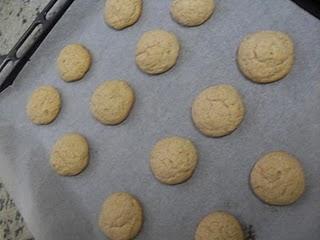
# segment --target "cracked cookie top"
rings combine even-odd
[[[60,77],[65,81],[68,82],[76,81],[82,79],[89,70],[91,66],[92,57],[88,49],[84,45],[80,44],[69,44],[61,50],[57,59],[57,66]]]
[[[142,10],[142,0],[107,0],[105,4],[104,17],[105,21],[107,24],[115,29],[120,30],[132,25],[138,20],[141,14]]]
[[[71,176],[76,175],[83,171],[87,167],[89,160],[89,147],[86,138],[81,135],[77,133],[67,133],[58,139],[54,145],[52,149],[50,160],[50,164],[55,171],[60,175],[67,176]]]
[[[101,212],[99,218],[99,226],[102,232],[108,237],[112,240],[129,240],[134,238],[139,232],[142,226],[143,222],[143,211],[141,206],[138,200],[133,196],[128,193],[122,192],[117,192],[119,193],[114,193],[106,199],[102,206]]]
[[[197,26],[202,24],[210,18],[210,17],[213,13],[215,6],[215,1],[213,0],[173,0],[171,6],[170,11],[172,16],[175,21],[182,25],[187,26]]]
[[[291,204],[299,199],[303,193],[305,188],[305,181],[303,168],[295,157],[284,151],[277,151],[275,152],[270,152],[257,161],[252,170],[250,176],[250,181],[251,187],[257,197],[266,203],[273,205],[287,205]]]
[[[292,68],[294,60],[294,45],[290,37],[286,33],[271,31],[261,31],[246,36],[242,41],[238,50],[237,60],[240,71],[249,79],[255,82],[262,83],[267,83],[279,80],[286,76]]]
[[[215,212],[210,214],[203,219],[199,224],[197,228],[195,236],[195,240],[244,240],[244,235],[243,231],[239,222],[235,217],[228,213],[219,211],[220,212]]]
[[[197,155],[197,151],[193,143],[188,139],[180,137],[175,136],[171,137],[165,138],[157,142],[152,151],[150,157],[150,166],[153,173],[156,178],[163,183],[168,184],[176,184],[181,183],[185,181],[191,177],[196,167],[198,159]]]
[[[32,95],[29,97],[28,102],[26,108],[26,112],[28,117],[34,124],[43,125],[48,124],[55,120],[58,115],[60,111],[61,105],[61,98],[60,94],[56,88],[50,85],[43,85],[33,91]]]
[[[125,120],[128,116],[133,106],[135,100],[135,96],[134,91],[131,87],[127,81],[121,80],[110,80],[104,82],[97,87],[93,94],[91,98],[90,105],[90,109],[93,116],[100,122],[104,124],[110,125],[114,125],[119,124]]]
[[[145,32],[140,39],[137,44],[136,49],[136,63],[141,70],[149,74],[159,74],[165,72],[174,66],[177,60],[179,53],[180,48],[178,40],[174,34],[163,30],[152,30],[154,31]]]
[[[233,86],[225,84],[220,84],[209,87],[201,92],[196,98],[193,103],[192,108],[192,118],[195,125],[204,135],[211,137],[220,137],[229,134],[237,128],[240,124],[245,114],[245,107],[241,96],[238,92]]]

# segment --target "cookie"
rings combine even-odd
[[[60,111],[61,105],[61,98],[59,93],[57,89],[49,85],[45,85],[40,87],[33,91],[32,95],[29,97],[28,102],[26,108],[27,115],[30,120],[35,124],[43,125],[48,124],[55,120],[58,115]]]
[[[127,193],[123,192],[114,193],[105,200],[102,206],[99,218],[99,226],[102,232],[111,240],[130,240],[137,236],[142,227],[143,223],[143,210],[138,200],[133,196]]]
[[[305,180],[303,168],[295,157],[284,151],[278,151],[274,152],[271,152],[265,155],[257,161],[252,170],[250,176],[250,181],[251,187],[256,196],[266,203],[273,205],[288,205],[293,203],[299,199],[304,192],[305,186]]]
[[[89,158],[89,147],[86,139],[81,135],[77,133],[67,133],[57,140],[52,149],[50,160],[50,164],[55,171],[60,175],[67,176],[71,176],[76,175],[83,171],[88,164]]]
[[[212,14],[213,14],[215,7],[215,1],[213,0],[173,0],[171,4],[171,8],[170,9],[171,15],[175,21],[182,25],[187,26],[197,26],[202,24],[209,19]]]
[[[240,124],[244,117],[245,113],[245,107],[241,96],[238,92],[233,86],[225,84],[220,84],[209,87],[201,92],[195,99],[192,106],[192,118],[195,125],[201,133],[207,136],[212,137],[220,137],[229,134],[235,130]]]
[[[180,137],[171,137],[165,138],[157,142],[152,151],[150,157],[150,166],[153,173],[156,178],[161,182],[167,184],[176,184],[181,183],[185,181],[191,177],[196,167],[198,159],[197,155],[197,151],[195,147],[192,142],[188,139]]]
[[[123,29],[136,23],[140,16],[142,11],[142,0],[107,0],[105,4],[104,17],[106,24],[107,24],[113,28],[119,30]]]
[[[120,123],[125,120],[128,116],[133,106],[135,99],[134,91],[126,81],[122,80],[113,80],[109,81],[106,81],[97,87],[91,98],[91,102],[90,106],[91,112],[95,118],[99,121],[104,124],[111,125],[115,125]]]
[[[240,71],[249,79],[258,83],[270,83],[284,78],[290,71],[294,62],[294,44],[290,37],[286,33],[271,31],[261,31],[246,36],[242,41],[238,50],[237,60]]]
[[[243,231],[239,222],[235,217],[228,213],[224,212],[214,212],[205,217],[199,224],[197,228],[195,236],[195,240],[224,240],[222,239],[231,240],[244,240],[244,235]]]
[[[174,34],[163,30],[152,30],[154,31],[145,32],[140,39],[136,47],[136,63],[141,70],[146,73],[151,74],[159,74],[167,71],[175,65],[178,57],[180,48],[178,40]]]
[[[91,55],[88,49],[86,49],[83,45],[79,44],[72,44],[65,46],[61,51],[57,60],[57,65],[60,76],[64,81],[69,82],[78,80],[82,79],[89,69],[91,65]]]

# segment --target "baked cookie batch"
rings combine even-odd
[[[270,83],[284,78],[290,71],[294,62],[294,46],[290,37],[286,33],[271,31],[263,31],[249,34],[242,40],[237,52],[237,62],[239,69],[244,76],[255,83]],[[303,168],[296,157],[284,151],[269,152],[261,157],[252,168],[249,179],[249,183],[253,193],[262,201],[271,205],[288,205],[293,203],[301,197],[305,189],[305,180]],[[221,137],[230,134],[240,126],[246,112],[245,104],[240,92],[232,86],[227,84],[217,84],[200,91],[194,100],[191,109],[192,120],[196,128],[204,135],[208,137]],[[192,177],[198,162],[198,154],[196,146],[190,139],[177,136],[171,136],[158,141],[150,152],[150,169],[157,180],[164,184],[170,185],[183,183]],[[102,206],[99,218],[99,226],[102,232],[112,240],[129,240],[137,236],[143,224],[143,209],[139,199],[128,193],[120,192],[113,194],[106,199]],[[160,74],[169,70],[176,64],[181,47],[178,39],[174,33],[156,29],[143,34],[137,43],[135,57],[137,67],[142,71],[148,74]],[[93,93],[90,102],[90,110],[94,118],[102,124],[111,125],[120,124],[128,117],[135,101],[134,89],[125,80],[109,80],[100,84]],[[89,162],[89,146],[85,137],[77,133],[67,133],[57,140],[52,149],[50,160],[50,164],[57,175],[70,176],[78,174],[85,169]],[[199,224],[195,232],[195,240],[225,239],[232,240],[245,240],[245,235],[239,221],[229,213],[220,211],[208,214]],[[26,111],[28,118],[36,125],[48,124],[55,120],[59,113],[61,106],[61,97],[57,89],[52,86],[46,85],[40,87],[33,92],[28,101]],[[67,82],[79,80],[83,78],[90,68],[92,59],[90,52],[86,47],[80,44],[70,44],[62,49],[57,59],[57,66],[60,77]],[[172,0],[170,12],[173,19],[181,25],[191,27],[201,25],[211,17],[215,8],[215,0]],[[115,29],[120,30],[130,26],[137,22],[142,12],[142,0],[107,0],[105,5],[104,19],[107,25]]]

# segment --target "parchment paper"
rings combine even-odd
[[[240,0],[217,0],[217,7],[213,17],[204,25],[194,28],[185,28],[171,20],[169,12],[170,0],[145,0],[142,18],[132,27],[119,32],[105,26],[102,16],[103,0],[80,0],[75,2],[54,29],[18,77],[14,86],[0,96],[0,174],[14,198],[36,240],[73,240],[104,239],[97,226],[97,219],[100,207],[106,196],[115,191],[127,191],[137,196],[144,205],[145,222],[143,229],[137,238],[143,240],[180,240],[192,239],[198,222],[211,211],[220,210],[229,211],[239,218],[243,225],[252,224],[258,240],[320,240],[320,46],[320,21],[287,0]],[[289,32],[296,43],[296,61],[292,71],[284,80],[269,85],[259,85],[246,80],[237,69],[235,58],[239,42],[247,33],[267,29]],[[306,171],[307,187],[305,194],[296,204],[286,207],[271,207],[260,202],[251,192],[248,185],[248,177],[251,167],[261,154],[280,149],[294,153],[301,161]],[[229,136],[215,139],[204,137],[194,128],[190,116],[190,106],[195,96],[205,87],[218,83],[231,83],[243,94],[247,109],[245,119],[239,128]],[[172,135],[179,135],[193,139],[199,151],[200,161],[193,177],[184,184],[173,186],[162,185],[153,177],[148,164],[149,152],[158,139]],[[139,71],[135,65],[134,58],[135,45],[143,32],[159,27],[174,32],[181,41],[182,50],[176,66],[166,74],[150,76]],[[137,99],[129,118],[119,126],[104,126],[93,119],[89,111],[89,99],[96,86],[105,80],[126,79],[134,87]],[[51,169],[48,162],[50,149],[59,136],[69,131],[78,131],[88,138],[91,151],[90,165],[83,173],[75,177],[58,177]],[[26,100],[33,90],[43,84],[52,84],[60,90],[63,100],[62,111],[55,122],[47,126],[35,126],[26,118],[25,109]],[[58,78],[55,61],[60,49],[65,45],[74,42],[83,43],[91,50],[94,60],[90,71],[82,81],[67,84]]]

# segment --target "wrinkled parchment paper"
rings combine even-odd
[[[143,14],[137,24],[122,31],[115,31],[104,24],[102,16],[103,0],[80,0],[75,2],[47,38],[18,77],[14,86],[0,95],[0,174],[22,213],[30,229],[37,240],[73,240],[104,239],[97,226],[97,219],[101,204],[107,195],[116,191],[127,191],[137,196],[144,205],[145,224],[137,240],[180,240],[192,239],[198,222],[212,210],[227,210],[236,215],[244,225],[253,225],[258,240],[316,240],[320,238],[320,34],[320,22],[288,0],[241,0],[217,0],[217,7],[213,17],[204,25],[194,28],[185,28],[171,20],[169,12],[170,0],[145,0]],[[238,71],[235,60],[236,50],[240,41],[247,33],[267,29],[288,32],[296,43],[296,61],[292,71],[284,80],[269,85],[259,85],[246,80]],[[286,207],[271,207],[260,202],[251,192],[248,185],[248,177],[251,167],[261,154],[278,148],[295,154],[301,161],[306,171],[307,187],[305,194],[296,204]],[[193,99],[203,88],[216,83],[231,83],[243,94],[247,109],[245,120],[237,130],[229,136],[215,139],[204,137],[194,128],[190,118],[190,107]],[[193,177],[184,184],[173,186],[162,185],[153,177],[148,165],[149,151],[158,139],[170,135],[178,135],[188,137],[194,141],[199,151],[200,161]],[[143,32],[155,28],[161,28],[175,32],[181,43],[182,49],[177,65],[167,73],[156,76],[149,76],[139,71],[134,62],[134,52],[136,43]],[[119,126],[104,126],[93,119],[89,111],[89,98],[98,84],[109,79],[127,79],[136,91],[137,100],[129,118]],[[60,135],[71,131],[77,131],[87,136],[91,149],[90,166],[81,174],[74,177],[58,177],[49,166],[48,160],[51,147]],[[52,84],[60,90],[63,100],[63,108],[57,120],[48,126],[35,126],[26,118],[25,109],[26,100],[33,90],[43,84]],[[65,45],[74,42],[83,43],[91,50],[94,60],[90,71],[82,81],[67,84],[59,79],[55,67],[55,60],[60,49]]]

